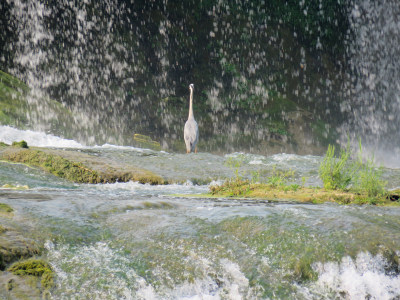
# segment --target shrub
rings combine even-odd
[[[349,187],[356,192],[365,195],[369,198],[371,203],[375,201],[374,198],[382,196],[386,193],[385,188],[386,182],[381,179],[382,175],[382,168],[377,168],[374,162],[374,157],[364,160],[363,158],[361,140],[359,143],[359,152],[356,160],[350,161],[351,154],[349,144],[345,149],[341,150],[340,157],[335,157],[335,147],[330,144],[324,159],[319,168],[319,174],[323,182],[324,188],[328,190],[337,189],[345,190]]]
[[[349,163],[350,156],[351,154],[349,145],[344,149],[340,150],[340,158],[335,157],[335,146],[329,144],[327,152],[324,159],[319,168],[319,174],[322,181],[325,189],[329,190],[342,189],[346,189],[350,185],[352,178],[354,174],[354,169]]]
[[[357,170],[357,175],[354,179],[353,188],[356,192],[360,193],[365,194],[369,197],[376,197],[383,196],[386,192],[385,188],[387,183],[381,179],[383,171],[381,167],[377,167],[374,162],[374,156],[364,161],[362,157],[362,146],[360,141],[359,143],[359,152],[358,157],[355,163]]]

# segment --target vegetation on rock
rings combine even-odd
[[[39,277],[41,280],[41,285],[42,289],[50,289],[54,284],[54,274],[52,270],[50,265],[46,262],[44,260],[31,258],[23,261],[17,262],[10,266],[7,270],[15,275],[24,276],[28,275],[33,276]]]
[[[28,258],[34,255],[40,254],[39,247],[31,240],[23,237],[19,233],[12,229],[8,228],[5,231],[5,227],[3,232],[0,236],[0,270],[2,270],[9,264],[17,260],[24,258]]]
[[[23,140],[19,142],[16,142],[16,141],[12,143],[13,148],[14,147],[23,148],[29,148],[27,142]]]
[[[50,155],[38,150],[23,150],[18,152],[9,152],[3,153],[3,159],[15,162],[25,163],[34,166],[39,167],[46,171],[59,177],[79,183],[97,183],[101,182],[100,176],[95,172],[86,168],[86,167],[79,163],[75,163],[61,157],[60,156]]]
[[[44,151],[33,149],[26,149],[8,148],[0,153],[0,158],[7,161],[22,163],[32,166],[38,167],[56,176],[78,183],[108,183],[133,181],[137,181],[141,183],[159,184],[163,184],[164,180],[159,176],[149,171],[137,168],[121,169],[120,170],[106,164],[102,164],[97,160],[91,164],[101,165],[102,168],[98,170],[87,166],[81,162],[71,160],[60,155],[66,152],[60,151],[47,151],[45,148]],[[75,159],[79,159],[79,154],[75,154]]]
[[[14,211],[12,207],[7,204],[1,203],[0,204],[0,214],[1,212],[10,213]]]
[[[382,175],[382,169],[377,167],[374,162],[374,158],[363,159],[361,140],[359,143],[359,151],[356,159],[351,160],[352,154],[349,146],[341,150],[339,158],[335,156],[335,147],[330,145],[329,146],[323,161],[320,166],[319,171],[320,176],[323,182],[324,188],[328,190],[341,190],[346,191],[348,190],[363,195],[368,198],[373,202],[375,198],[387,197],[387,193],[385,189],[386,183],[381,179]]]
[[[293,171],[280,171],[273,168],[272,173],[264,183],[260,183],[260,178],[259,174],[253,174],[252,180],[244,179],[239,170],[241,163],[241,158],[228,159],[227,163],[234,171],[235,177],[225,181],[222,185],[214,185],[210,187],[211,196],[257,198],[272,200],[284,200],[315,203],[334,202],[342,204],[363,204],[386,205],[400,205],[399,196],[399,191],[386,191],[385,186],[386,183],[381,179],[382,170],[376,168],[372,159],[364,161],[359,153],[358,159],[351,162],[350,159],[351,154],[349,148],[341,151],[340,157],[334,157],[334,146],[329,146],[327,153],[320,166],[320,175],[324,184],[324,188],[316,187],[307,187],[303,185],[293,184],[288,184],[288,180],[293,176]],[[360,152],[362,154],[362,149],[360,144]]]
[[[134,140],[137,144],[139,147],[153,149],[151,150],[159,151],[161,150],[161,146],[159,142],[155,141],[154,141],[149,137],[145,135],[139,134],[134,134]]]

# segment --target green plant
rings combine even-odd
[[[294,175],[294,171],[290,170],[288,171],[284,171],[276,169],[276,166],[273,166],[272,174],[271,176],[267,178],[267,183],[273,186],[273,187],[282,186],[286,184],[289,178],[292,178]]]
[[[325,156],[323,161],[320,165],[319,170],[319,174],[322,181],[325,189],[330,190],[340,189],[344,190],[350,185],[354,172],[353,166],[349,165],[349,161],[351,154],[349,144],[348,146],[340,151],[340,156],[338,157],[335,156],[335,146],[329,145]]]
[[[382,196],[386,194],[386,190],[385,188],[387,183],[381,179],[383,171],[381,167],[377,167],[374,162],[374,156],[371,157],[363,161],[363,153],[361,141],[359,141],[359,150],[358,157],[355,163],[357,170],[357,175],[354,179],[353,189],[359,193],[366,194],[370,198]],[[373,200],[369,202],[374,202]]]
[[[256,183],[260,183],[260,172],[258,171],[252,171],[251,174],[252,175],[251,178],[251,183],[255,184]]]
[[[240,172],[240,168],[243,164],[244,159],[244,155],[242,154],[239,155],[235,157],[229,157],[227,161],[225,163],[233,172],[235,176],[235,180],[240,182],[245,174],[243,173],[242,175]]]
[[[386,192],[386,182],[381,179],[382,175],[382,168],[379,168],[375,165],[373,156],[367,159],[363,159],[363,153],[361,141],[359,141],[359,150],[357,158],[354,161],[350,162],[350,158],[351,154],[349,145],[340,152],[340,157],[335,157],[335,147],[331,145],[328,146],[328,149],[324,159],[319,168],[319,174],[323,182],[324,188],[328,190],[337,189],[345,190],[349,187],[354,191],[360,194],[366,195],[370,200],[368,202],[372,204],[376,203],[377,198],[384,196]]]
[[[225,181],[222,185],[215,185],[210,187],[210,191],[212,195],[219,194],[225,194],[230,197],[235,196],[243,196],[248,193],[251,189],[250,186],[250,182],[247,180],[238,179],[240,180],[229,180]]]
[[[13,147],[25,148],[29,148],[27,142],[23,140],[19,142],[14,141],[12,144]]]

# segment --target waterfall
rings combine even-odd
[[[350,15],[352,34],[348,49],[350,66],[350,71],[352,75],[352,88],[349,92],[351,98],[349,102],[350,106],[344,109],[350,109],[353,117],[344,127],[346,132],[354,138],[361,138],[376,155],[378,159],[389,164],[399,164],[400,124],[400,59],[400,7],[398,1],[389,0],[381,1],[361,0],[355,2]]]
[[[375,1],[369,0],[355,0],[343,3],[334,1],[322,2],[317,6],[301,1],[290,8],[260,1],[249,4],[231,3],[223,1],[197,4],[191,1],[181,4],[173,2],[143,3],[113,0],[103,1],[61,1],[53,4],[40,1],[7,0],[0,8],[6,14],[8,38],[0,53],[0,66],[27,83],[32,88],[28,101],[39,109],[28,112],[32,129],[52,132],[90,144],[107,142],[119,144],[131,143],[133,133],[147,134],[159,141],[167,149],[174,149],[176,140],[181,140],[182,123],[187,109],[188,83],[195,81],[197,88],[195,109],[206,145],[202,149],[231,151],[246,150],[260,152],[274,144],[277,152],[319,153],[312,147],[334,142],[361,139],[377,157],[393,164],[399,156],[399,145],[400,79],[399,52],[400,10],[396,0]],[[71,111],[71,118],[54,123],[57,115],[42,98],[55,100]],[[381,149],[390,149],[391,157]]]

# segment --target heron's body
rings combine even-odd
[[[185,124],[184,131],[184,138],[186,146],[187,153],[193,152],[197,153],[197,145],[199,133],[198,130],[198,125],[194,117],[193,112],[193,93],[194,85],[191,83],[189,87],[190,91],[190,97],[189,112],[188,119]]]

